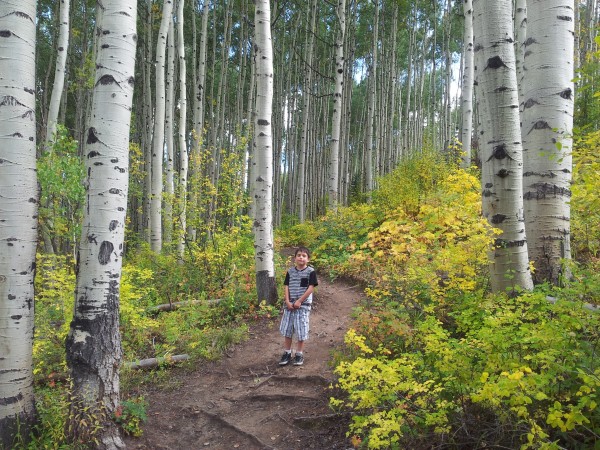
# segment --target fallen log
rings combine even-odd
[[[154,368],[162,364],[172,365],[178,362],[189,360],[189,355],[185,354],[177,355],[162,357],[145,359],[132,362],[125,362],[123,365],[125,368],[134,370]]]
[[[598,312],[600,311],[600,307],[597,306],[589,303],[582,303],[581,305],[583,308],[588,310],[592,312]],[[558,298],[550,296],[545,297],[550,303],[555,304],[558,300]]]

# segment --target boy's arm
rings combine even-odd
[[[285,305],[288,309],[293,309],[293,305],[290,301],[289,291],[289,287],[288,285],[284,285],[285,301],[284,299]]]
[[[311,284],[306,290],[304,294],[299,298],[298,298],[294,304],[295,309],[296,308],[300,308],[301,304],[313,293],[314,289],[314,285]]]

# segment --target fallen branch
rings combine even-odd
[[[212,299],[208,300],[194,300],[162,304],[150,307],[148,311],[152,313],[165,312],[173,311],[181,307],[186,306],[205,303],[209,305],[213,305],[217,304],[223,300],[221,299]]]
[[[189,360],[189,355],[185,354],[177,355],[155,358],[150,358],[137,361],[133,362],[127,362],[122,365],[128,369],[146,369],[153,368],[157,367],[162,364],[172,365],[178,362]]]

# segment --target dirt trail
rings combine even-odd
[[[127,438],[126,442],[129,449],[156,449],[185,450],[192,449],[291,450],[310,449],[327,450],[351,448],[345,435],[348,418],[334,414],[327,404],[332,392],[329,387],[334,378],[330,365],[332,350],[342,344],[353,307],[357,305],[361,295],[360,288],[340,282],[329,283],[322,275],[311,314],[311,328],[310,337],[305,346],[305,362],[303,366],[279,366],[278,361],[282,351],[282,339],[279,333],[277,319],[252,326],[249,339],[233,348],[222,360],[212,363],[204,363],[194,372],[181,375],[181,388],[155,391],[146,397],[149,401],[148,417],[142,438]]]

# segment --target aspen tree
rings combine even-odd
[[[128,185],[129,151],[129,136],[135,71],[137,2],[133,0],[104,0],[98,11],[102,25],[96,59],[96,74],[92,97],[92,111],[86,133],[85,147],[87,175],[87,190],[81,238],[77,255],[75,304],[74,313],[66,343],[67,364],[73,384],[68,427],[70,437],[77,442],[94,437],[98,439],[97,447],[107,449],[125,448],[112,417],[119,404],[119,367],[122,355],[119,327],[119,304],[122,261],[123,256]]]
[[[150,240],[151,248],[154,252],[161,253],[163,241],[162,230],[162,212],[163,167],[165,128],[165,57],[168,31],[172,20],[173,0],[165,0],[163,6],[162,17],[158,35],[155,59],[156,63],[155,88],[155,105],[151,176],[150,225]]]
[[[374,156],[374,118],[376,103],[376,94],[378,54],[378,37],[379,15],[379,0],[373,0],[375,18],[374,16],[373,36],[371,54],[371,61],[369,73],[369,83],[368,108],[366,138],[365,157],[365,171],[366,173],[365,178],[367,197],[370,201],[371,197],[371,193],[374,188],[374,166],[373,162]]]
[[[306,181],[309,121],[310,116],[313,112],[311,109],[312,83],[313,85],[312,65],[315,48],[315,44],[317,7],[317,0],[312,0],[308,5],[308,12],[311,18],[310,32],[308,34],[306,63],[304,69],[304,80],[302,86],[302,127],[300,145],[300,149],[297,156],[298,160],[297,169],[298,182],[296,190],[296,206],[298,210],[299,223],[303,223],[306,218],[306,200],[307,196]]]
[[[205,0],[202,9],[202,15],[199,51],[197,65],[197,75],[194,81],[193,117],[192,144],[193,161],[200,161],[199,155],[204,139],[205,104],[206,100],[206,78],[208,30],[209,5],[209,1]],[[196,185],[191,191],[189,203],[193,206],[196,212],[193,223],[188,231],[189,236],[195,240],[197,231],[196,224],[199,219],[199,215],[197,210],[200,200],[198,193],[198,188]],[[190,177],[194,180],[201,169],[192,163]]]
[[[65,80],[65,72],[69,39],[69,16],[70,0],[60,0],[59,29],[59,35],[57,49],[57,58],[55,70],[53,86],[50,102],[46,126],[46,132],[45,145],[48,150],[56,132],[59,111]]]
[[[11,448],[18,431],[26,440],[35,418],[32,351],[34,330],[34,282],[36,262],[38,194],[36,170],[35,72],[36,30],[36,1],[22,0],[18,2],[0,2],[0,72],[2,80],[0,88],[0,134],[4,143],[0,148],[0,421],[0,448]]]
[[[272,223],[272,190],[273,178],[272,129],[273,65],[273,52],[271,36],[271,20],[269,0],[255,0],[255,51],[257,88],[254,143],[256,162],[254,199],[255,199],[253,230],[254,234],[256,276],[257,294],[259,301],[265,300],[270,304],[274,304],[277,300],[277,293],[275,281],[273,232]]]
[[[187,190],[188,168],[188,155],[186,135],[187,113],[187,103],[186,64],[184,42],[184,12],[185,0],[179,0],[177,12],[177,52],[179,63],[179,116],[178,133],[180,164],[179,173],[178,196],[177,194],[179,220],[178,253],[181,258],[184,255],[187,223]]]
[[[527,38],[525,42],[522,133],[524,144],[524,183],[525,221],[530,259],[534,262],[534,279],[535,283],[548,282],[558,285],[562,272],[562,260],[571,258],[570,239],[570,206],[572,171],[572,142],[574,99],[573,70],[574,54],[574,0],[528,0]]]
[[[171,245],[173,234],[173,206],[175,194],[174,160],[175,156],[174,133],[175,86],[175,35],[173,22],[171,19],[167,34],[167,51],[166,56],[167,62],[167,66],[165,82],[165,112],[164,135],[166,155],[166,161],[164,187],[165,195],[163,198],[164,218],[163,223],[163,244]]]
[[[481,146],[482,164],[483,213],[491,225],[501,230],[492,253],[490,266],[492,291],[499,292],[508,290],[512,292],[519,288],[529,290],[533,288],[528,258],[523,212],[522,146],[520,138],[518,99],[512,19],[511,0],[474,0],[475,50],[478,54],[478,81],[480,100],[484,105],[482,111],[484,118],[482,126],[484,130]]]
[[[462,139],[462,166],[467,169],[471,164],[471,148],[473,121],[473,103],[474,69],[473,27],[473,0],[464,0],[463,6],[464,16],[463,68],[462,87],[462,131],[461,135]]]
[[[345,74],[344,51],[344,46],[346,26],[346,0],[339,0],[336,9],[337,22],[338,26],[335,45],[335,66],[334,87],[332,132],[330,150],[329,181],[329,208],[336,212],[339,202],[339,148],[343,107],[343,98]]]

